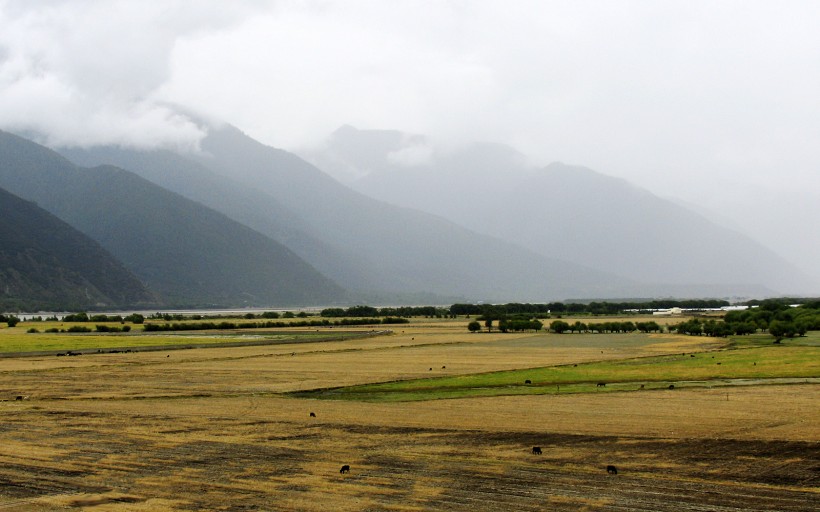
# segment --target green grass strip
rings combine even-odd
[[[820,347],[768,346],[764,347],[685,355],[663,356],[539,368],[390,382],[294,393],[294,396],[328,399],[374,401],[404,401],[483,396],[619,391],[639,389],[640,384],[644,384],[646,389],[665,388],[674,383],[748,379],[795,379],[820,377]],[[607,386],[598,386],[599,381]]]

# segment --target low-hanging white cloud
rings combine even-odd
[[[556,160],[585,165],[632,181],[664,195],[673,195],[732,215],[763,241],[789,247],[790,257],[808,268],[820,248],[820,188],[820,95],[820,32],[820,3],[804,0],[775,3],[763,0],[666,2],[581,0],[458,0],[444,1],[390,0],[223,1],[50,0],[0,0],[0,128],[41,132],[52,145],[120,144],[141,147],[195,148],[204,132],[174,105],[207,117],[229,121],[263,142],[288,149],[312,146],[346,122],[361,128],[394,129],[426,135],[444,145],[483,140],[511,144],[540,165]],[[801,235],[785,241],[782,226],[799,221]],[[800,196],[800,220],[794,221],[788,198]],[[759,196],[766,195],[766,212],[761,212]]]
[[[215,1],[195,2],[188,1],[142,2],[113,0],[109,1],[0,1],[0,112],[0,129],[40,133],[51,146],[85,146],[112,144],[142,148],[161,147],[193,149],[204,135],[203,129],[168,105],[160,90],[171,78],[170,60],[173,49],[180,39],[200,31],[220,30],[239,22],[252,12],[249,3],[232,2],[230,6]]]
[[[420,145],[411,145],[392,152],[387,155],[387,160],[393,164],[405,167],[409,167],[422,166],[431,163],[434,152],[433,146],[426,144]]]

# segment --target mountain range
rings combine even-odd
[[[0,187],[43,209],[95,243],[145,288],[131,298],[99,293],[98,303],[154,300],[158,306],[266,306],[473,301],[539,302],[577,298],[767,296],[819,288],[769,249],[690,210],[622,180],[605,176],[589,169],[556,163],[540,169],[530,167],[523,155],[501,144],[477,144],[442,152],[422,136],[383,130],[360,130],[347,126],[334,133],[323,147],[300,156],[258,142],[233,126],[202,126],[207,133],[196,153],[131,149],[118,146],[50,149],[22,137],[0,131]],[[32,242],[5,242],[0,249]],[[65,245],[55,238],[51,246]]]
[[[304,154],[360,192],[401,206],[412,206],[449,219],[472,230],[513,242],[545,256],[573,262],[643,283],[657,283],[674,295],[693,293],[700,295],[810,293],[820,288],[814,281],[771,250],[743,234],[721,226],[702,215],[618,178],[603,175],[587,168],[555,162],[544,168],[530,167],[525,156],[502,144],[478,143],[447,151],[436,149],[425,137],[386,130],[361,130],[346,125],[332,134],[320,148]]]
[[[180,306],[199,306],[292,305],[321,304],[342,300],[345,292],[342,288],[306,263],[285,246],[224,215],[161,187],[131,172],[108,165],[91,168],[79,167],[53,151],[35,143],[0,131],[0,186],[25,199],[33,201],[97,242],[120,261],[166,304]]]
[[[549,258],[496,238],[478,234],[443,218],[408,208],[401,208],[351,190],[296,155],[261,144],[234,127],[228,125],[210,129],[198,155],[177,155],[164,151],[140,152],[139,157],[115,147],[63,151],[64,155],[83,165],[115,163],[246,224],[293,249],[299,256],[352,293],[352,300],[402,302],[469,300],[550,300],[577,294],[607,297],[633,285],[628,279],[567,262]],[[216,189],[220,194],[207,192]]]

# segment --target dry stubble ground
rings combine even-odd
[[[662,336],[642,340],[600,336],[581,341],[537,335],[468,334],[462,324],[410,325],[393,336],[332,343],[94,355],[71,358],[40,357],[0,360],[0,394],[29,396],[29,400],[0,402],[0,510],[451,510],[808,511],[820,509],[820,387],[816,385],[767,386],[642,392],[478,398],[405,403],[364,403],[283,398],[280,392],[399,379],[538,366],[720,348],[703,339]],[[619,467],[619,475],[608,475],[604,469],[609,463]],[[544,455],[531,455],[531,446],[541,446]],[[351,465],[350,474],[339,474],[341,464]]]

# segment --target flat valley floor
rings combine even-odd
[[[466,322],[427,322],[398,327],[393,335],[334,342],[53,357],[47,356],[0,359],[0,429],[0,510],[187,511],[199,510],[392,511],[441,510],[497,511],[820,511],[820,385],[815,383],[574,394],[512,396],[380,403],[292,398],[282,393],[357,384],[655,355],[717,350],[719,340],[658,335],[638,339],[604,335],[571,338],[545,334],[467,333]],[[618,474],[607,474],[607,465],[617,466]]]

